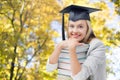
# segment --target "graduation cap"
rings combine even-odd
[[[92,12],[99,11],[100,9],[93,8],[81,6],[73,5],[71,5],[67,7],[60,11],[61,14],[62,12],[62,39],[65,40],[65,36],[64,25],[64,14],[67,13],[69,14],[69,20],[73,21],[82,20],[89,20],[90,22],[90,15],[88,15]]]

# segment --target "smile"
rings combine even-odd
[[[77,38],[81,36],[79,35],[70,35],[74,38]]]

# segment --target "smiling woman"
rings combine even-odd
[[[106,62],[105,53],[105,48],[103,44],[100,40],[96,38],[92,30],[90,23],[90,18],[89,13],[100,10],[98,9],[92,8],[80,6],[74,5],[72,5],[65,8],[60,12],[63,13],[68,13],[70,14],[69,18],[68,35],[68,39],[63,41],[58,44],[49,58],[47,62],[47,66],[46,67],[47,71],[52,71],[56,69],[58,69],[58,73],[57,80],[106,80],[106,71],[105,67]]]
[[[69,38],[74,38],[78,41],[82,41],[86,35],[88,27],[87,29],[87,25],[85,20],[84,20],[79,20],[77,21],[73,22],[75,21],[70,21],[69,23],[68,32]]]
[[[81,42],[88,43],[90,41],[91,38],[95,38],[95,36],[91,28],[91,24],[90,24],[90,21],[87,20],[79,20],[74,22],[74,21],[71,21],[71,20],[69,21],[69,27],[68,27],[68,37],[70,38],[70,37],[78,39],[78,41],[81,41]],[[89,38],[90,37],[90,38]],[[89,40],[88,40],[89,39]]]

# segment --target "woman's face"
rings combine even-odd
[[[69,38],[73,38],[78,40],[76,41],[81,41],[85,38],[87,31],[87,24],[86,20],[80,20],[76,21],[75,22],[73,21],[69,21],[68,32]]]

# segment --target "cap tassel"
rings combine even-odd
[[[65,35],[64,24],[64,13],[62,13],[62,40],[65,40]]]

